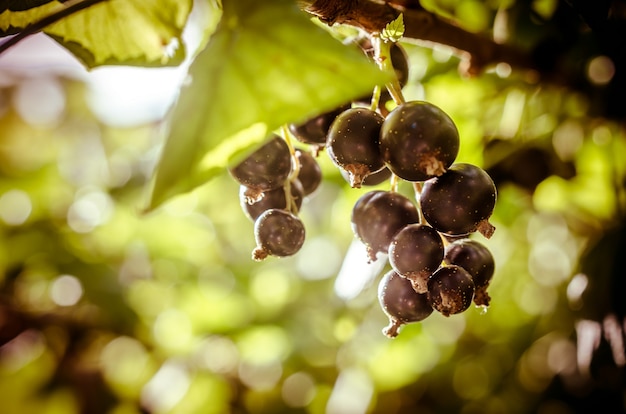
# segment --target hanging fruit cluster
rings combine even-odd
[[[405,52],[398,43],[386,44],[374,37],[374,57],[380,65],[386,58],[392,64],[397,76],[384,93],[376,89],[372,98],[363,98],[312,118],[302,123],[288,125],[283,130],[283,137],[276,135],[229,172],[240,183],[240,202],[245,215],[253,221],[256,246],[252,254],[253,260],[262,260],[269,256],[285,257],[297,253],[305,240],[305,228],[298,215],[304,199],[314,192],[322,180],[322,173],[316,159],[322,148],[354,189],[390,181],[390,189],[368,191],[354,204],[351,220],[353,233],[366,247],[369,260],[374,262],[381,254],[388,257],[391,268],[379,281],[378,300],[390,323],[382,333],[394,338],[404,324],[421,321],[435,311],[447,316],[463,312],[474,302],[476,306],[488,307],[490,300],[487,289],[494,272],[494,260],[489,249],[469,236],[476,232],[489,239],[496,228],[489,222],[496,202],[496,188],[489,175],[477,166],[456,161],[460,144],[459,133],[454,122],[442,109],[426,101],[404,101],[401,88],[408,78],[409,65]],[[396,191],[401,180],[411,183],[415,191],[415,201]],[[292,137],[308,147],[308,151],[293,146]],[[388,112],[384,104],[390,98],[395,102],[395,108]]]

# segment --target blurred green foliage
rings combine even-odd
[[[325,181],[300,210],[308,233],[303,249],[293,257],[252,262],[253,226],[240,209],[237,183],[224,171],[206,184],[145,214],[153,171],[164,142],[161,122],[122,127],[106,124],[91,111],[84,82],[63,76],[21,74],[0,68],[5,80],[0,89],[0,411],[7,414],[98,413],[436,413],[573,413],[593,411],[601,401],[612,412],[624,412],[624,286],[618,260],[626,242],[623,211],[626,205],[626,130],[608,103],[604,84],[596,84],[588,70],[585,87],[532,81],[511,68],[498,67],[471,79],[458,74],[459,58],[447,50],[403,41],[411,63],[410,81],[404,89],[406,99],[425,99],[443,108],[456,122],[462,141],[458,160],[485,167],[498,186],[498,204],[491,220],[497,229],[492,239],[480,239],[494,254],[497,270],[490,288],[491,306],[447,318],[435,313],[421,323],[405,326],[393,341],[380,333],[388,321],[377,303],[377,277],[359,258],[360,246],[354,246],[349,214],[355,201],[370,188],[352,189],[323,152],[318,155]],[[497,13],[510,12],[512,39],[537,46],[537,27],[550,34],[567,5],[551,1],[524,2],[424,1],[424,6],[463,23],[469,31],[489,32]],[[401,182],[398,190],[412,197],[412,187]],[[585,67],[599,55],[591,54],[578,66]],[[584,22],[568,23],[583,31]],[[343,259],[356,251],[357,261]]]

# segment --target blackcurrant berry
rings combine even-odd
[[[279,136],[274,134],[270,140],[251,154],[237,165],[229,170],[235,180],[249,189],[248,197],[255,199],[261,192],[277,188],[282,186],[290,174],[292,166],[291,156],[289,148],[285,141]]]
[[[327,112],[322,113],[307,120],[301,123],[291,123],[288,127],[290,131],[298,141],[307,144],[320,146],[324,146],[326,143],[327,135],[329,127],[338,115],[350,107],[350,105],[346,104]]]
[[[380,150],[383,158],[389,169],[399,177],[408,181],[423,181],[442,174],[455,160],[458,153],[460,144],[458,131],[452,119],[438,107],[430,103],[422,101],[411,101],[400,105],[393,109],[386,118],[381,129],[380,142]]]
[[[465,235],[477,231],[489,239],[495,229],[488,221],[493,211],[496,201],[496,187],[488,174],[479,167],[465,163],[458,163],[453,165],[443,174],[424,183],[420,196],[420,205],[425,218],[430,225],[442,233],[453,236]]]
[[[375,190],[365,194],[355,203],[351,219],[353,232],[366,246],[370,260],[375,261],[377,252],[387,253],[392,239],[406,225],[419,222],[419,214],[414,204],[407,198],[399,193]]]
[[[303,244],[305,239],[305,229],[301,220],[295,215],[288,211],[280,209],[269,209],[262,213],[255,222],[254,229],[254,233],[257,246],[252,253],[253,260],[259,261],[263,260],[270,255],[280,257],[290,256],[298,252]]]
[[[441,267],[431,275],[427,282],[429,300],[432,307],[445,316],[461,313],[467,309],[472,302],[475,287],[471,275],[464,269],[459,266],[453,265],[447,265]]]
[[[314,192],[322,182],[322,171],[318,163],[311,153],[296,148],[295,153],[300,165],[300,169],[297,178],[302,186],[304,196],[308,196]]]
[[[295,212],[299,211],[303,201],[304,195],[304,190],[299,180],[297,179],[288,182],[291,195],[289,201],[286,196],[286,183],[285,186],[263,192],[259,198],[255,200],[251,200],[247,195],[249,191],[246,186],[240,186],[240,204],[242,209],[248,218],[254,221],[265,211],[274,208],[288,210]]]
[[[380,154],[379,143],[380,129],[384,119],[380,114],[369,109],[363,108],[351,108],[341,113],[332,124],[329,130],[326,144],[327,152],[334,163],[349,174],[351,186],[359,189],[365,177],[384,168],[385,164]]]
[[[488,306],[491,298],[487,292],[487,288],[494,274],[495,268],[495,264],[493,256],[487,247],[477,241],[470,239],[459,239],[445,247],[444,263],[457,265],[465,269],[472,277],[475,286],[474,303],[479,306]]]
[[[389,248],[389,261],[394,270],[402,276],[410,280],[417,293],[427,293],[427,281],[431,274],[441,265],[444,254],[444,246],[440,235],[436,230],[429,226],[424,224],[414,223],[406,226],[397,233],[391,241]]]
[[[388,317],[390,324],[382,330],[387,337],[397,337],[399,328],[403,325],[409,323],[422,321],[432,313],[433,309],[429,302],[427,294],[417,293],[413,288],[411,282],[407,279],[402,277],[392,270],[389,270],[382,278],[378,286],[378,297],[381,308]]]

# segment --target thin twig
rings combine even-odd
[[[368,0],[352,0],[345,2],[334,0],[317,0],[308,2],[304,9],[329,24],[345,24],[355,26],[369,33],[379,33],[389,22],[394,20],[402,12],[405,26],[404,39],[431,42],[451,47],[467,58],[468,67],[464,67],[469,74],[475,74],[481,71],[486,67],[502,62],[508,63],[513,67],[519,68],[534,69],[532,61],[526,53],[508,45],[500,44],[485,36],[467,31],[451,22],[418,6],[420,2],[410,1],[390,0],[383,2]],[[341,3],[341,7],[336,6]]]
[[[85,9],[106,0],[78,0],[65,3],[63,8],[25,27],[19,33],[0,44],[0,54],[1,54],[25,38],[41,31],[50,25],[81,10]]]

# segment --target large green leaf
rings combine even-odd
[[[389,74],[383,73],[357,49],[343,44],[317,25],[291,1],[224,1],[223,19],[205,49],[200,52],[190,68],[190,82],[182,91],[172,114],[170,126],[162,157],[157,168],[150,204],[151,209],[173,196],[192,190],[221,172],[238,156],[260,142],[271,132],[289,122],[296,122],[347,102],[372,90],[376,84],[382,84],[389,80]]]
[[[88,67],[116,64],[150,66],[177,65],[184,59],[184,48],[181,39],[181,34],[192,6],[192,0],[109,0],[97,4],[66,17],[44,29],[44,33],[48,34],[69,50]],[[0,14],[0,33],[5,34],[15,33],[27,26],[65,7],[55,0],[27,10],[14,12],[9,9]]]

